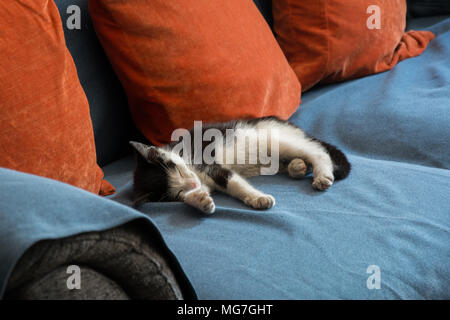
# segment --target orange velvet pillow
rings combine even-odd
[[[95,193],[108,194],[114,191],[113,187],[103,179],[103,171],[97,166],[92,124],[90,117],[88,103],[78,78],[74,63],[66,47],[59,12],[53,1],[42,0],[0,1],[0,82],[0,166],[59,180]]]
[[[429,31],[410,31],[405,34],[406,12],[406,0],[360,0],[356,1],[342,0],[317,0],[313,1],[295,0],[273,0],[274,29],[280,45],[302,84],[303,92],[320,82],[334,82],[368,75],[385,71],[393,68],[399,61],[422,54],[428,43],[435,36]]]
[[[299,107],[301,87],[268,26],[252,0],[154,0],[150,1],[136,0],[119,1],[95,0],[89,2],[90,12],[99,38],[118,76],[126,90],[132,115],[137,126],[146,137],[155,144],[161,144],[169,141],[173,130],[177,128],[192,128],[194,119],[209,122],[224,121],[241,118],[250,118],[273,115],[286,119]]]

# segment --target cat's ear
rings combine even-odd
[[[145,144],[133,141],[129,141],[130,144],[137,152],[140,155],[146,160],[151,162],[159,157],[160,152],[159,152],[158,148],[157,148],[153,146],[149,146]]]
[[[160,162],[161,158],[161,154],[160,149],[154,146],[150,146],[148,147],[147,160],[151,162]]]

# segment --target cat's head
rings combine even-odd
[[[178,155],[166,149],[153,146],[149,146],[139,142],[129,141],[135,151],[137,164],[134,176],[133,199],[136,206],[144,202],[148,202],[175,201],[180,200],[185,192],[198,188],[201,184],[199,179],[195,172],[191,171],[182,158]]]

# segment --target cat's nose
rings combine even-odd
[[[199,186],[199,184],[195,181],[191,183],[193,184],[192,185],[194,189],[198,188]]]

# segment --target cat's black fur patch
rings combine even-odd
[[[135,151],[137,163],[136,169],[134,173],[133,200],[134,205],[137,206],[145,202],[152,201],[150,202],[165,201],[172,201],[167,197],[168,187],[168,178],[164,164],[150,162],[142,156],[139,152]],[[171,160],[165,163],[166,166],[175,166],[175,164],[170,164]]]
[[[232,177],[233,173],[231,170],[224,168],[220,165],[216,164],[211,164],[213,165],[197,165],[196,168],[201,171],[205,172],[217,185],[225,189],[227,187],[229,179]]]
[[[330,144],[315,138],[312,138],[320,143],[327,151],[333,161],[334,167],[333,173],[335,180],[341,180],[346,178],[349,174],[351,170],[351,166],[343,152],[333,145]]]
[[[283,120],[275,116],[267,116],[260,118],[250,119],[244,120],[245,122],[246,123],[250,125],[255,125],[264,120],[269,120],[280,123],[281,124],[287,125],[294,128],[301,129],[299,127],[292,123],[287,120]]]
[[[217,129],[222,135],[222,137],[226,137],[226,129],[235,129],[236,125],[239,121],[233,120],[232,121],[220,123],[210,123],[202,124],[202,128],[201,135],[203,138],[205,131],[211,129]],[[205,141],[204,142],[202,138],[201,153],[202,155],[205,149],[214,139],[211,141]],[[168,148],[173,149],[174,146],[180,142],[174,141],[170,143]],[[190,136],[194,138],[194,128],[191,128],[189,131]],[[195,150],[194,139],[191,139],[191,150],[193,150]],[[191,160],[194,160],[194,152],[192,151],[191,154]],[[214,157],[216,152],[213,150],[211,156]],[[183,157],[182,150],[178,156]],[[199,160],[203,161],[203,157]]]
[[[341,180],[346,178],[349,174],[351,170],[351,165],[348,161],[346,157],[341,150],[332,145],[322,141],[319,142],[327,149],[327,150],[335,166],[334,169],[333,173],[335,177],[336,180]]]

